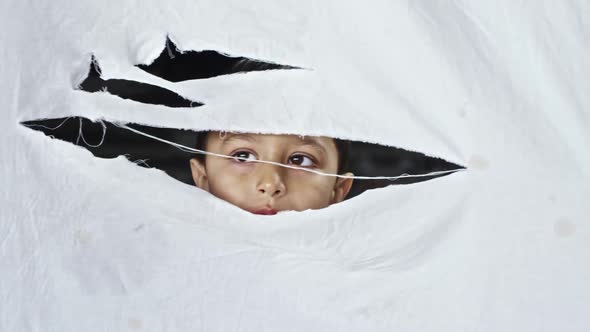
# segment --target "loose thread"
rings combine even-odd
[[[27,124],[23,123],[24,126],[29,127],[39,127],[44,128],[50,130],[56,130],[58,129],[66,123],[69,119],[73,118],[74,117],[66,117],[58,126],[54,127],[49,127],[44,125],[38,124]]]
[[[98,144],[94,145],[87,142],[83,134],[83,122],[81,117],[79,120],[79,128],[78,137],[76,141],[76,144],[78,144],[80,139],[81,138],[84,143],[88,146],[90,147],[97,148],[101,146],[103,144],[106,137],[106,132],[107,128],[103,121],[99,120],[100,123],[103,129],[103,132],[102,137]]]
[[[78,135],[75,142],[78,146],[81,139],[87,146],[95,148],[99,147],[103,144],[106,136],[107,127],[103,120],[98,120],[102,127],[103,131],[101,139],[98,144],[90,144],[85,138],[83,132],[83,118],[78,118],[79,122]],[[45,125],[39,124],[23,124],[24,126],[29,127],[38,127],[43,128],[49,130],[56,130],[63,126],[66,122],[75,117],[66,117],[60,124],[55,127],[50,127]],[[56,137],[52,135],[47,135],[52,138]]]
[[[352,176],[328,173],[308,168],[299,167],[266,160],[252,160],[251,162],[267,164],[298,170],[304,171],[320,175],[347,179],[370,180],[388,180],[392,181],[405,178],[412,178],[429,177],[458,172],[467,170],[463,168],[433,172],[422,174],[404,174],[397,176],[358,176],[352,175]],[[152,135],[130,127],[124,124],[113,122],[112,124],[120,128],[125,129],[140,135],[171,145],[185,152],[214,156],[229,159],[236,159],[236,157],[210,152],[189,147]]]

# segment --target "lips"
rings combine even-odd
[[[253,214],[264,215],[273,215],[277,214],[277,211],[271,208],[264,208],[259,210],[249,211],[252,212]]]

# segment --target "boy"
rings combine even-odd
[[[342,174],[346,164],[349,142],[325,137],[298,136],[215,132],[203,132],[198,135],[198,149],[234,157],[233,159],[201,154],[190,160],[192,176],[196,186],[243,209],[256,214],[273,215],[280,211],[291,210],[300,211],[308,209],[319,209],[343,201],[350,190],[353,180],[349,178],[337,178],[265,163],[251,162],[255,160],[271,161],[303,168],[308,168],[331,174]],[[353,173],[345,173],[347,177]]]

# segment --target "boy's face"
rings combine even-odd
[[[194,158],[190,162],[193,179],[198,187],[245,210],[259,214],[274,214],[279,211],[294,210],[319,209],[341,201],[346,197],[352,184],[352,179],[344,179],[316,174],[309,172],[264,163],[248,162],[254,160],[263,160],[318,170],[322,172],[336,174],[338,169],[338,151],[333,139],[325,137],[303,137],[295,135],[272,135],[210,132],[207,138],[206,151],[236,157],[231,159],[207,155],[204,162]]]

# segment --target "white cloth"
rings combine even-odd
[[[493,1],[295,1],[123,0],[115,2],[57,0],[44,2],[5,0],[0,3],[0,97],[3,117],[0,127],[0,331],[589,331],[590,233],[588,199],[590,195],[590,110],[589,2],[585,0]],[[88,151],[20,126],[20,121],[75,115],[166,127],[325,135],[395,146],[439,157],[467,167],[468,171],[417,184],[374,190],[323,210],[281,214],[272,217],[251,215],[202,191],[177,182],[160,171],[141,169],[122,158],[107,160],[95,158]],[[172,83],[146,73],[133,65],[152,61],[162,51],[167,34],[182,50],[212,50],[301,67],[309,70],[260,72]],[[174,109],[124,100],[105,93],[89,93],[75,90],[87,72],[91,53],[99,59],[104,78],[122,78],[156,84],[207,105],[191,109]]]

